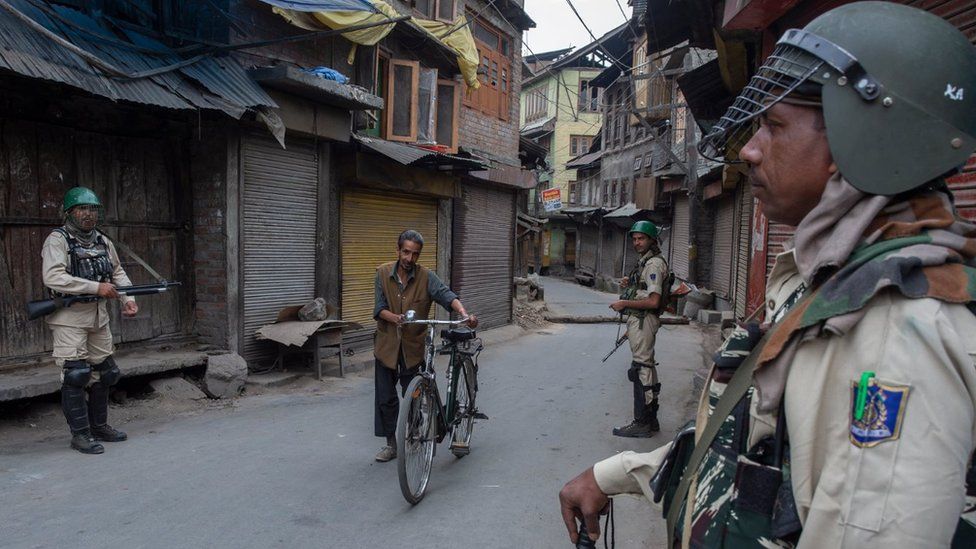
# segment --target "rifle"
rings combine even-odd
[[[27,303],[27,316],[30,321],[50,314],[59,309],[69,307],[75,303],[94,302],[105,298],[95,295],[78,295],[31,301]],[[181,282],[163,282],[156,284],[122,287],[115,288],[120,295],[137,296],[154,294],[166,292],[171,287],[181,286]]]
[[[626,331],[624,334],[617,339],[613,348],[602,360],[601,362],[604,363],[617,351],[628,338]]]

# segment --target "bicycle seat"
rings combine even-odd
[[[456,329],[442,330],[441,335],[443,338],[451,342],[456,343],[473,339],[476,337],[476,332],[468,328],[454,328]]]

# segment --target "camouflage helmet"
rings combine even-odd
[[[628,232],[628,236],[635,232],[638,232],[646,235],[651,238],[657,238],[659,231],[658,227],[650,221],[642,220],[634,223]]]
[[[63,201],[63,212],[67,212],[73,207],[81,205],[87,205],[102,206],[97,196],[92,190],[85,187],[74,187],[65,194]]]
[[[830,152],[841,173],[855,187],[869,194],[892,195],[916,188],[963,165],[976,145],[976,49],[962,33],[942,18],[921,10],[888,2],[871,1],[848,4],[825,13],[803,28],[786,31],[767,60],[719,122],[699,144],[703,156],[734,161],[739,149],[745,144],[759,115],[791,93],[798,97],[820,95]]]

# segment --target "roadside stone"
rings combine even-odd
[[[248,371],[246,361],[238,354],[230,353],[221,355],[209,356],[207,360],[207,367],[203,382],[204,391],[212,398],[231,398],[239,396],[244,387],[247,380]]]
[[[148,383],[155,393],[164,398],[179,400],[198,400],[207,398],[206,394],[198,387],[181,377],[172,377],[153,380]]]
[[[698,321],[703,324],[720,324],[722,321],[722,314],[720,311],[705,309],[700,309],[698,312]]]

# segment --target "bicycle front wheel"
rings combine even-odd
[[[416,504],[423,499],[428,485],[436,440],[436,409],[434,393],[429,380],[418,375],[410,382],[400,403],[396,434],[399,479],[401,491],[405,499],[412,504]]]
[[[473,360],[469,357],[464,357],[458,375],[456,394],[455,423],[452,433],[451,451],[456,457],[460,458],[470,453],[470,441],[474,425],[475,399],[477,392],[477,384],[476,371]]]

